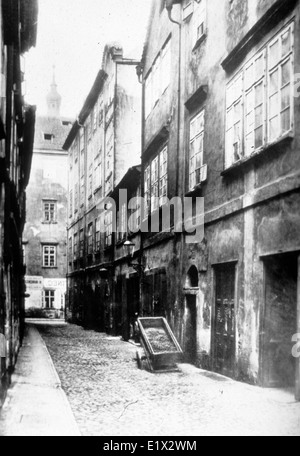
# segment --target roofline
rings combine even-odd
[[[80,128],[80,125],[84,124],[86,120],[94,106],[98,97],[102,90],[105,82],[108,76],[106,72],[101,69],[98,74],[82,108],[79,115],[77,120],[75,121],[67,138],[62,148],[67,151],[68,151],[72,144]]]
[[[141,175],[141,165],[137,165],[128,169],[127,171],[120,182],[119,183],[114,189],[111,195],[111,197],[118,196],[116,195],[118,191],[119,190],[123,188],[124,189],[128,186],[126,185],[125,185],[127,181],[130,181],[130,179],[129,179],[131,175],[136,173],[140,175]],[[136,187],[137,187],[141,184],[139,182]]]

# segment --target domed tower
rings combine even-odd
[[[60,94],[59,94],[57,90],[57,86],[55,78],[55,67],[53,67],[53,78],[50,91],[47,96],[48,116],[48,117],[53,118],[59,118],[60,116],[60,110],[62,98]]]

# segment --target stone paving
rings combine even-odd
[[[40,332],[44,338],[82,434],[88,436],[209,436],[213,435],[272,436],[300,436],[300,404],[295,402],[292,394],[274,390],[265,390],[252,386],[236,382],[218,375],[199,370],[189,365],[181,365],[181,373],[153,374],[145,371],[138,370],[136,360],[136,347],[119,339],[91,331],[87,331],[77,326],[69,325],[63,328],[47,327],[39,327]]]

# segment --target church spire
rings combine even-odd
[[[47,96],[48,116],[48,117],[55,118],[59,118],[60,116],[60,112],[61,100],[62,100],[61,96],[58,92],[57,90],[57,86],[55,74],[55,66],[53,66],[53,74],[51,86],[50,91]]]

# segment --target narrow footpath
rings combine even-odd
[[[62,389],[61,384],[46,346],[37,329],[33,326],[27,326],[25,339],[19,355],[15,373],[12,378],[12,384],[8,392],[6,400],[0,414],[0,436],[80,436],[79,430],[65,394]]]

